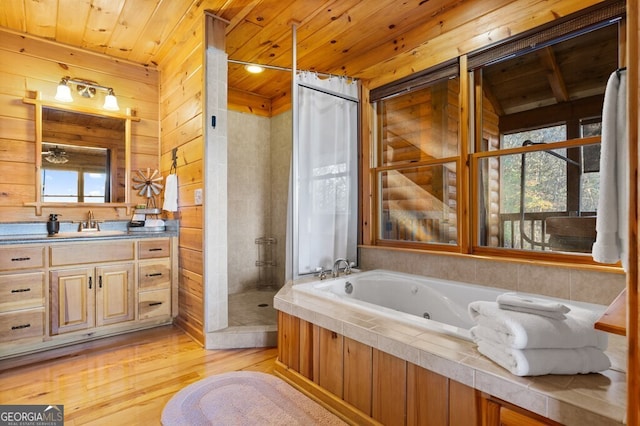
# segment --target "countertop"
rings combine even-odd
[[[373,347],[541,415],[567,425],[618,425],[626,423],[626,361],[627,351],[626,340],[620,336],[610,335],[607,353],[612,363],[611,369],[598,374],[576,375],[549,375],[533,377],[521,377],[513,375],[478,352],[475,343],[424,329],[384,317],[376,317],[370,313],[355,307],[338,306],[326,300],[294,292],[292,283],[288,283],[274,297],[274,308]]]
[[[138,227],[134,232],[127,228],[128,221],[113,221],[109,222],[102,222],[102,228],[98,231],[77,231],[78,224],[72,223],[61,223],[61,232],[52,236],[47,235],[45,222],[34,223],[8,223],[0,224],[0,245],[27,244],[41,244],[63,242],[78,242],[123,239],[131,239],[173,237],[178,235],[177,221],[167,221],[165,231],[146,231]]]

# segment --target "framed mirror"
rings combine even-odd
[[[86,107],[70,106],[27,98],[23,101],[35,104],[36,150],[36,201],[24,205],[34,205],[39,215],[43,205],[50,206],[106,205],[114,207],[130,207],[130,178],[131,160],[130,156],[131,122],[140,120],[128,114],[95,111]]]
[[[43,107],[42,114],[41,183],[40,190],[43,202],[125,203],[125,164],[126,160],[125,131],[125,120],[88,114]]]

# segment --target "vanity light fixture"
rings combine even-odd
[[[57,88],[55,99],[62,102],[72,102],[71,89],[70,84],[76,84],[76,89],[79,94],[84,97],[91,98],[95,96],[97,89],[102,90],[107,92],[103,108],[112,111],[117,111],[119,108],[113,89],[109,87],[102,86],[93,81],[88,80],[76,79],[75,80],[68,76],[62,78]]]

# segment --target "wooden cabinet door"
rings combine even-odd
[[[95,323],[95,285],[93,277],[93,268],[80,268],[67,270],[55,270],[50,272],[51,334],[59,334],[94,327]]]
[[[100,326],[133,320],[135,312],[134,307],[134,289],[133,264],[124,264],[120,265],[113,265],[96,268],[96,325]]]

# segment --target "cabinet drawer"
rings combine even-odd
[[[44,334],[44,318],[45,312],[44,308],[26,310],[6,313],[0,313],[0,342],[7,342],[27,338],[42,337]]]
[[[51,246],[50,259],[51,266],[59,266],[118,261],[129,260],[134,260],[134,248],[135,242],[131,240],[121,240],[115,241],[61,245],[55,245]]]
[[[11,310],[40,307],[44,306],[44,272],[37,272],[35,273],[30,273],[7,275],[0,275],[0,312],[10,311]]]
[[[22,246],[18,247],[14,246],[0,248],[0,270],[14,270],[31,268],[32,269],[44,267],[44,247]]]
[[[138,275],[138,286],[139,290],[148,290],[162,288],[169,288],[171,281],[171,266],[170,259],[163,259],[159,260],[141,263],[139,264]]]
[[[138,251],[138,255],[139,259],[161,258],[165,257],[169,257],[170,253],[170,243],[169,239],[159,239],[155,240],[147,240],[139,242]]]
[[[156,290],[143,292],[139,293],[139,320],[162,316],[169,316],[171,313],[171,294],[170,289],[164,289],[162,290]]]

